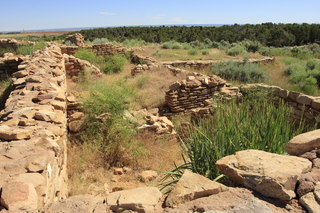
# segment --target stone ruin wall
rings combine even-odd
[[[12,210],[23,210],[38,209],[47,204],[67,197],[67,172],[66,167],[67,159],[66,96],[66,75],[64,62],[64,58],[59,47],[52,45],[42,50],[35,52],[29,60],[25,60],[20,64],[17,72],[13,73],[13,86],[14,88],[6,102],[5,107],[0,113],[1,122],[0,129],[0,188],[2,188],[0,200],[1,205],[7,209]]]
[[[166,104],[169,108],[169,111],[163,113],[163,115],[169,115],[173,113],[191,113],[194,118],[198,117],[202,117],[210,114],[211,103],[215,96],[219,95],[230,96],[226,98],[230,98],[244,95],[250,93],[251,88],[257,88],[268,92],[282,99],[292,107],[295,109],[291,117],[296,120],[300,120],[303,116],[308,124],[314,124],[319,121],[320,107],[320,97],[315,97],[296,92],[283,89],[277,86],[271,86],[263,84],[255,84],[243,85],[239,87],[231,87],[226,82],[226,81],[214,75],[210,76],[189,72],[185,70],[168,65],[166,66],[174,73],[186,72],[188,76],[186,80],[178,81],[172,84],[166,92],[165,96]]]

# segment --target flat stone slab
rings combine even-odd
[[[130,210],[135,211],[141,213],[153,213],[155,209],[156,204],[157,204],[162,196],[162,194],[157,187],[143,187],[142,188],[138,188],[129,190],[119,191],[111,193],[107,196],[107,203],[110,207],[110,209],[116,212],[121,212],[126,210]]]
[[[187,202],[202,197],[220,193],[221,192],[229,190],[227,187],[222,184],[218,183],[198,174],[194,173],[189,170],[185,170],[185,171],[181,178],[178,182],[172,189],[167,198],[165,202],[166,206],[175,206],[179,204]]]
[[[316,148],[320,148],[320,129],[316,130],[301,134],[296,136],[287,143],[286,148],[287,153],[291,155],[295,155],[297,156],[303,154]]]
[[[217,168],[224,174],[236,182],[244,186],[256,191],[265,196],[285,200],[290,200],[296,196],[294,191],[297,182],[302,174],[310,171],[312,164],[309,160],[299,157],[275,154],[257,150],[245,150],[237,152],[233,155],[227,156],[217,161],[216,164]]]

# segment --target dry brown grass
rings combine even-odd
[[[136,110],[144,108],[149,109],[161,106],[163,106],[165,101],[165,92],[173,82],[178,81],[186,78],[186,74],[181,74],[174,76],[170,71],[163,67],[161,67],[158,69],[151,70],[144,73],[128,79],[128,81],[132,84],[134,88],[137,88],[137,92],[135,101],[131,103],[132,108]]]
[[[181,155],[182,153],[182,149],[180,144],[175,136],[169,135],[164,135],[160,136],[155,134],[152,131],[144,130],[134,139],[145,145],[144,146],[148,151],[140,156],[137,165],[139,169],[146,170],[159,170],[168,171],[173,169],[173,164],[174,162],[178,164],[182,161]]]

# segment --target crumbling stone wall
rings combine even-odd
[[[124,54],[128,51],[130,51],[131,50],[120,45],[114,45],[110,43],[105,43],[101,44],[90,45],[80,46],[71,46],[61,45],[61,52],[70,55],[74,55],[77,50],[83,48],[92,50],[98,55],[103,55],[101,56],[109,55],[120,54]]]
[[[0,80],[5,78],[11,76],[12,73],[18,71],[18,69],[22,69],[21,68],[21,67],[19,68],[19,66],[26,57],[22,56],[16,56],[12,54],[9,54],[2,58],[0,58]]]
[[[4,49],[13,50],[15,51],[18,47],[18,41],[16,39],[10,38],[8,39],[0,39],[0,47]]]
[[[186,67],[198,70],[204,69],[212,66],[212,64],[221,62],[221,60],[187,60],[185,61],[181,60],[177,60],[175,61],[161,62],[161,64],[167,66],[182,67]],[[275,58],[273,57],[263,57],[265,58],[257,59],[249,59],[248,62],[251,63],[270,63],[274,62]],[[243,60],[241,59],[235,59],[232,61],[243,63]]]
[[[193,109],[198,108],[202,108],[210,106],[210,100],[212,97],[214,92],[218,91],[222,87],[226,86],[226,81],[222,79],[217,76],[189,75],[186,80],[178,81],[174,83],[170,86],[168,91],[166,91],[165,99],[167,104],[172,112],[176,113],[181,112],[187,112]]]
[[[262,84],[251,84],[247,85],[243,85],[239,87],[240,92],[244,94],[250,93],[254,88],[266,91],[282,99],[287,103],[294,108],[294,112],[292,115],[293,119],[300,120],[303,116],[309,124],[313,124],[319,120],[320,108],[320,98],[311,96],[298,92],[286,90],[281,88],[277,86],[273,86]]]
[[[59,47],[55,45],[52,45],[40,51],[36,51],[29,60],[25,60],[20,65],[21,69],[12,74],[13,84],[14,89],[7,100],[5,105],[5,109],[0,112],[0,185],[1,191],[0,200],[1,206],[13,211],[18,210],[28,210],[40,208],[46,204],[62,199],[66,198],[67,194],[67,174],[66,167],[67,153],[66,146],[67,142],[66,115],[66,78],[64,60]]]

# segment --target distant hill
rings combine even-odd
[[[105,26],[101,27],[87,27],[69,28],[62,28],[46,29],[30,30],[26,30],[8,31],[0,31],[0,33],[5,33],[18,32],[22,33],[23,32],[46,32],[65,31],[77,31],[89,29],[102,28],[110,28],[125,27],[123,26]],[[185,26],[189,27],[194,26],[222,26],[225,24],[192,24],[174,25],[167,25],[163,24],[165,25],[148,25],[124,26],[127,27],[146,27],[150,26],[154,27],[161,26]]]

